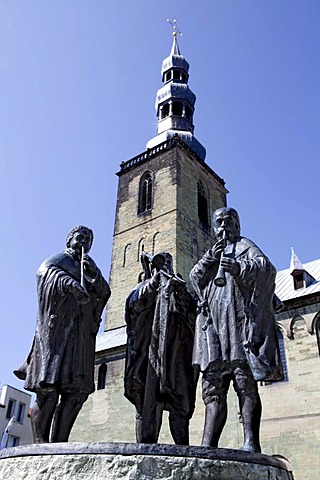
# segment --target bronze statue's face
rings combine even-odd
[[[233,242],[240,234],[240,230],[238,220],[236,212],[232,209],[227,208],[223,208],[218,210],[214,213],[214,217],[213,221],[214,225],[214,231],[217,237],[217,238],[221,238],[225,230],[226,236],[229,241]]]
[[[173,260],[171,255],[170,254],[166,254],[165,256],[166,260],[164,266],[163,265],[163,270],[164,270],[171,275],[173,275],[174,271],[173,270]]]
[[[88,253],[90,249],[91,243],[91,235],[89,231],[85,229],[80,229],[74,233],[72,238],[70,242],[70,248],[75,251],[79,254],[81,254],[82,246],[84,249],[85,253]]]

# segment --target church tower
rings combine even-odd
[[[161,70],[162,84],[156,95],[156,112],[158,120],[157,135],[146,143],[146,151],[120,164],[115,220],[110,278],[111,295],[107,307],[105,331],[97,337],[95,379],[97,388],[84,405],[71,433],[71,441],[135,441],[135,409],[124,396],[123,379],[124,374],[126,341],[125,308],[126,299],[141,278],[142,270],[140,259],[142,251],[152,254],[162,251],[169,251],[173,257],[175,273],[179,273],[188,284],[189,273],[202,254],[213,245],[211,221],[214,210],[226,205],[226,190],[224,182],[205,162],[206,150],[194,136],[194,116],[196,96],[189,87],[189,65],[179,49],[175,28],[170,55],[163,61]],[[160,442],[172,442],[165,420],[160,435]],[[203,408],[194,434],[195,442],[199,442],[203,421]]]
[[[120,170],[117,174],[119,178],[110,280],[112,295],[108,304],[106,324],[106,330],[113,329],[124,325],[124,307],[126,298],[137,283],[142,272],[140,257],[142,251],[152,254],[161,251],[169,251],[173,257],[175,272],[180,274],[188,282],[189,272],[200,257],[212,244],[211,216],[215,209],[226,205],[226,189],[223,181],[205,162],[206,150],[195,137],[193,121],[196,97],[188,85],[189,75],[189,64],[180,52],[177,40],[177,33],[174,29],[173,43],[170,54],[162,63],[161,75],[163,85],[157,92],[155,108],[158,120],[157,135],[146,143],[146,151],[121,164]]]

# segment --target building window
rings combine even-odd
[[[15,414],[16,402],[15,400],[11,399],[9,399],[8,406],[6,414],[6,418],[9,419]]]
[[[284,379],[280,381],[273,382],[267,381],[261,381],[260,384],[262,386],[272,385],[276,385],[280,383],[286,382],[289,380],[288,373],[287,363],[285,349],[285,345],[283,336],[280,330],[278,328],[277,333],[278,340],[279,346],[279,350],[282,367],[283,371]]]
[[[153,182],[152,177],[150,172],[146,172],[141,178],[139,186],[139,191],[138,210],[138,214],[140,214],[151,210],[152,206],[153,184]]]
[[[208,215],[208,202],[205,193],[203,185],[201,181],[198,181],[197,187],[198,213],[198,217],[200,222],[200,226],[206,230],[207,232],[209,228]]]
[[[20,437],[15,436],[11,435],[9,435],[7,443],[7,447],[12,447],[19,446],[20,442]]]
[[[106,385],[107,373],[107,365],[104,363],[103,363],[99,366],[98,375],[98,382],[97,389],[100,390],[105,389]]]
[[[283,369],[284,378],[283,382],[285,382],[289,380],[288,376],[288,372],[286,356],[285,349],[285,345],[283,336],[280,330],[278,330],[277,333],[279,346],[280,352],[280,357]]]
[[[294,283],[294,289],[297,290],[304,287],[304,279],[303,272],[297,272],[299,273],[294,273],[293,277]]]
[[[19,402],[17,414],[17,419],[16,417],[17,422],[22,423],[23,423],[24,419],[25,409],[26,405],[23,403]]]
[[[320,357],[320,317],[318,312],[317,317],[315,323],[315,330],[317,341],[318,348],[319,354]]]

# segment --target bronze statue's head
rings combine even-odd
[[[86,253],[90,251],[93,241],[93,231],[89,228],[85,226],[75,226],[68,234],[66,240],[66,244],[67,248],[71,248],[77,251],[81,250],[82,245]]]
[[[213,215],[213,224],[214,232],[217,238],[221,238],[225,230],[226,236],[230,241],[234,241],[240,234],[240,221],[238,213],[234,208],[227,207],[223,207],[216,210]]]
[[[160,252],[156,254],[155,254],[152,259],[151,261],[152,267],[158,269],[156,270],[160,270],[162,269],[166,271],[170,274],[173,274],[173,259],[171,254],[167,252]]]

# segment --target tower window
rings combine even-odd
[[[200,222],[200,226],[206,230],[210,229],[209,228],[208,215],[208,204],[203,185],[200,180],[199,182],[198,180],[197,190],[198,204],[198,217]]]
[[[184,83],[186,83],[187,78],[185,73],[183,71],[181,74],[181,78]]]
[[[180,71],[178,70],[174,70],[173,73],[173,78],[176,79],[180,80]]]
[[[173,115],[180,116],[182,116],[182,103],[180,102],[173,102],[172,111]]]
[[[107,371],[107,365],[104,363],[102,363],[99,368],[98,373],[98,380],[97,389],[100,390],[105,389],[106,385]]]
[[[185,113],[187,120],[191,121],[192,113],[191,108],[188,106],[186,106],[185,111]]]
[[[172,72],[170,71],[166,73],[165,76],[165,81],[169,81],[171,78],[171,76]]]
[[[164,105],[163,106],[163,107],[161,111],[162,112],[161,117],[162,119],[167,117],[169,114],[169,108],[170,108],[168,103]]]
[[[152,206],[153,184],[152,176],[151,176],[150,172],[146,172],[141,178],[139,188],[138,214],[140,214],[148,211],[151,210]]]

